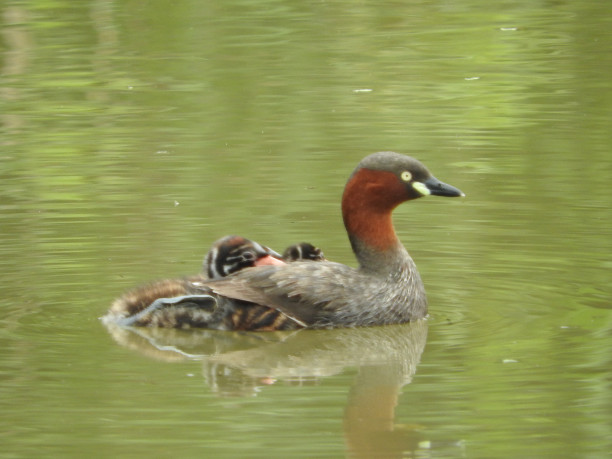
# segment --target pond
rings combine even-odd
[[[0,98],[0,245],[3,303],[1,324],[0,389],[2,457],[292,457],[605,457],[612,448],[612,254],[612,155],[611,17],[606,2],[414,2],[300,2],[284,1],[172,2],[154,1],[2,2]],[[244,333],[107,328],[98,319],[124,290],[150,281],[197,273],[211,243],[225,234],[241,234],[279,250],[297,241],[312,241],[332,260],[355,266],[338,207],[343,186],[361,157],[385,149],[420,158],[438,178],[465,191],[464,199],[426,198],[397,207],[393,217],[396,230],[418,266],[430,299],[428,320],[388,327],[272,333]]]

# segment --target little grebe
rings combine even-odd
[[[178,279],[165,279],[131,290],[116,300],[103,320],[125,326],[154,326],[172,328],[206,327],[209,322],[210,310],[210,296],[199,294],[199,287],[204,280],[221,278],[248,267],[271,265],[282,265],[286,261],[307,260],[324,261],[323,251],[309,243],[295,244],[287,248],[283,257],[271,249],[251,240],[238,236],[226,236],[214,242],[204,259],[202,274]],[[228,315],[224,319],[230,321],[232,329],[261,329],[269,326],[265,323],[256,324],[259,315],[254,307],[248,309],[249,314],[240,314]],[[265,307],[266,316],[276,315],[282,317],[282,313],[271,314],[269,309]]]
[[[324,260],[320,262],[298,261],[284,265],[262,266],[243,269],[227,277],[192,282],[187,296],[174,298],[175,304],[196,299],[202,304],[196,307],[201,313],[201,319],[188,322],[189,326],[222,329],[270,330],[294,328],[325,328],[393,324],[423,318],[427,315],[427,302],[424,287],[414,262],[397,237],[392,222],[392,212],[400,203],[429,195],[452,197],[465,196],[461,191],[436,179],[419,160],[392,152],[379,152],[368,156],[361,161],[348,179],[342,198],[342,215],[352,248],[360,265],[356,268]],[[233,320],[238,316],[252,316],[260,318],[251,322],[256,325],[251,328],[249,320]],[[110,315],[121,315],[121,311],[111,311]],[[128,325],[142,325],[137,321]]]

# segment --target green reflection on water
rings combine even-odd
[[[4,454],[18,456],[46,453],[78,457],[96,450],[101,455],[141,456],[162,451],[186,457],[207,452],[217,457],[286,457],[341,456],[348,441],[346,413],[355,411],[355,387],[368,376],[378,385],[387,382],[388,361],[375,372],[338,355],[338,370],[299,387],[279,379],[258,388],[255,397],[221,398],[209,385],[199,361],[181,359],[171,366],[115,344],[97,320],[114,297],[139,282],[197,272],[208,245],[226,233],[242,234],[278,248],[299,240],[313,241],[333,260],[354,263],[339,216],[339,197],[346,178],[361,156],[387,148],[420,157],[440,179],[458,186],[469,195],[463,203],[424,200],[398,208],[395,219],[398,232],[419,265],[431,301],[428,342],[412,382],[404,387],[394,414],[376,440],[423,455],[427,439],[433,456],[600,456],[610,451],[611,402],[605,379],[610,367],[611,291],[610,107],[609,15],[605,3],[489,5],[476,1],[450,6],[440,3],[323,3],[238,1],[220,4],[149,2],[72,2],[0,3],[3,18],[0,85],[2,135],[0,139],[0,248],[4,296],[1,371],[5,382],[0,396]]]

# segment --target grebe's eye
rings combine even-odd
[[[245,250],[242,255],[244,260],[247,261],[252,261],[256,260],[257,256],[256,255],[253,251],[249,250]]]
[[[412,178],[412,174],[408,171],[403,171],[400,176],[403,181],[406,182],[410,182]]]

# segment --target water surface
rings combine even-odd
[[[611,137],[611,18],[606,2],[415,2],[249,2],[237,0],[214,5],[191,2],[0,2],[2,18],[0,57],[0,261],[2,280],[0,431],[3,457],[161,456],[186,457],[605,457],[611,449],[612,248]],[[378,150],[393,150],[419,157],[437,177],[465,191],[465,200],[424,199],[398,207],[394,219],[397,231],[418,265],[430,298],[430,318],[426,322],[382,328],[255,335],[229,333],[107,330],[97,319],[123,290],[153,279],[196,273],[209,244],[224,234],[242,234],[278,249],[304,239],[322,247],[328,258],[354,265],[339,213],[339,198],[348,175],[363,156]]]

